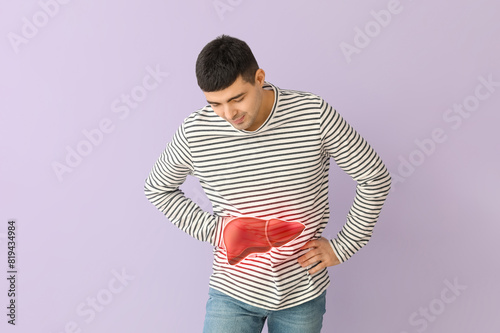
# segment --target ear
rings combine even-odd
[[[255,76],[255,83],[262,87],[264,83],[265,79],[265,71],[262,69],[260,68],[256,71]]]

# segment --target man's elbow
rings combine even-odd
[[[383,183],[386,190],[388,192],[390,191],[392,183],[392,177],[390,173],[387,168],[384,168],[385,171],[382,178],[382,183]]]

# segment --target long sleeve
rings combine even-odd
[[[389,172],[381,159],[368,143],[344,120],[338,112],[322,100],[321,111],[321,123],[322,149],[330,156],[342,170],[348,174],[357,182],[355,198],[347,216],[347,221],[335,238],[330,240],[332,247],[340,262],[344,262],[348,259],[368,242],[372,235],[373,229],[390,189],[391,179]]]
[[[186,197],[179,187],[185,180],[188,174],[193,174],[193,168],[189,144],[185,134],[184,124],[182,124],[176,132],[173,138],[154,165],[150,173],[145,182],[144,191],[148,200],[155,206],[177,227],[198,240],[208,242],[215,246],[220,244],[220,238],[223,221],[223,217],[216,216],[204,211],[194,202],[190,199]]]

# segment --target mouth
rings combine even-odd
[[[232,121],[234,124],[241,124],[244,120],[245,115],[244,115],[239,118]]]

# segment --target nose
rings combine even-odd
[[[230,120],[234,120],[238,113],[238,111],[231,106],[230,105],[226,105],[225,108],[224,112],[226,119]]]

